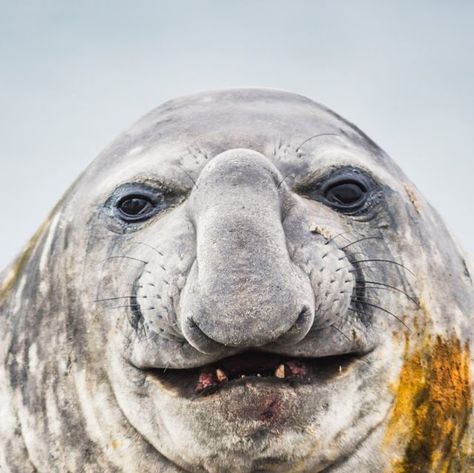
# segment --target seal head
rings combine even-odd
[[[2,418],[0,463],[7,471],[176,472],[313,472],[447,471],[449,464],[468,472],[471,409],[470,356],[474,288],[466,260],[436,213],[386,154],[357,128],[325,108],[301,96],[283,92],[250,89],[205,93],[174,100],[152,111],[111,144],[77,180],[17,262],[5,273],[0,293],[2,348],[0,401]],[[439,413],[437,429],[419,411],[420,401],[425,412]]]

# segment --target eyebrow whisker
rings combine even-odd
[[[297,154],[305,144],[314,139],[317,138],[324,136],[340,136],[338,135],[339,134],[326,132],[327,133],[321,133],[311,136],[305,140],[304,140],[296,149]]]
[[[147,265],[148,263],[147,261],[141,260],[141,259],[126,255],[112,255],[114,256],[110,256],[103,261],[105,262],[114,259],[119,259],[121,258],[133,260],[145,264],[143,265]]]

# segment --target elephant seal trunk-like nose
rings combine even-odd
[[[197,238],[197,255],[181,297],[180,320],[182,330],[189,343],[202,352],[209,353],[223,348],[222,345],[234,347],[258,347],[274,342],[292,344],[302,340],[311,327],[314,317],[314,299],[308,278],[291,260],[287,249],[286,238],[282,223],[290,198],[288,190],[278,184],[283,179],[274,165],[260,153],[244,149],[235,149],[217,155],[203,170],[189,199],[189,214],[195,225]]]

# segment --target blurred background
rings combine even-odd
[[[474,253],[473,185],[474,163],[474,1],[447,1],[311,0],[171,0],[82,0],[78,2],[59,0],[0,0],[0,202],[1,206],[0,269],[11,261],[79,173],[116,135],[150,109],[175,96],[209,89],[248,86],[279,88],[303,94],[325,104],[360,127],[400,164],[426,197],[438,209],[465,247]]]

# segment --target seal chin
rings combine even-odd
[[[377,411],[355,427],[354,421],[360,414],[359,404],[352,402],[366,396],[370,399],[376,394],[361,392],[357,381],[376,371],[378,363],[376,353],[363,353],[356,351],[325,356],[306,357],[268,351],[275,347],[245,349],[189,368],[141,368],[130,371],[130,365],[113,380],[120,403],[136,429],[161,453],[187,471],[197,471],[195,465],[206,464],[213,465],[207,471],[225,471],[229,464],[236,465],[234,471],[269,471],[270,465],[278,464],[280,473],[294,471],[294,465],[301,464],[301,472],[321,471],[341,458],[349,458],[361,438],[365,439],[384,414]],[[143,407],[159,420],[149,422],[143,419]],[[345,438],[337,450],[332,447],[341,438]],[[167,426],[164,436],[163,425]]]

